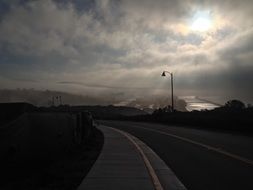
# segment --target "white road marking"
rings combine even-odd
[[[173,134],[166,132],[161,131],[153,129],[150,129],[145,127],[135,126],[136,128],[140,128],[151,131],[155,132],[172,137],[176,138],[189,143],[200,146],[209,150],[211,150],[215,152],[217,152],[224,155],[229,157],[243,162],[252,166],[253,166],[253,161],[251,160],[240,156],[226,151],[221,149],[222,148],[216,148],[209,145],[204,144],[190,139]]]

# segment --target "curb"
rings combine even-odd
[[[185,186],[182,183],[176,176],[174,173],[165,163],[152,149],[139,139],[136,137],[128,133],[121,130],[110,127],[107,127],[118,132],[125,136],[136,148],[137,150],[141,155],[153,182],[154,186],[156,190],[187,190]]]

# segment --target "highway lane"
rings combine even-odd
[[[111,121],[103,121],[102,124],[120,129],[130,133],[139,138],[152,148],[166,163],[175,173],[178,177],[189,190],[240,189],[253,189],[253,138],[239,135],[222,133],[204,130],[179,127],[167,126],[157,124],[137,123],[133,122]]]

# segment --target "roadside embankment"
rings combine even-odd
[[[87,112],[38,112],[32,112],[24,113],[14,120],[0,127],[0,158],[1,176],[5,176],[0,184],[0,188],[7,188],[15,189],[18,183],[21,187],[28,188],[37,188],[51,184],[55,184],[60,187],[64,183],[72,184],[80,182],[75,182],[76,178],[82,180],[85,174],[96,159],[102,147],[103,142],[103,138],[99,131],[94,127],[91,115]],[[70,176],[66,183],[65,176]],[[76,168],[79,163],[80,169]],[[58,179],[62,176],[62,180]]]

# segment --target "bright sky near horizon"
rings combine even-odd
[[[246,99],[253,102],[253,21],[253,1],[249,0],[205,0],[201,1],[197,0],[123,0],[119,1],[115,0],[12,0],[0,0],[0,88],[28,88],[56,90],[86,94],[107,94],[114,93],[136,96],[142,96],[148,94],[157,94],[168,93],[169,79],[160,77],[162,71],[167,70],[174,73],[175,79],[175,95],[209,95]]]

